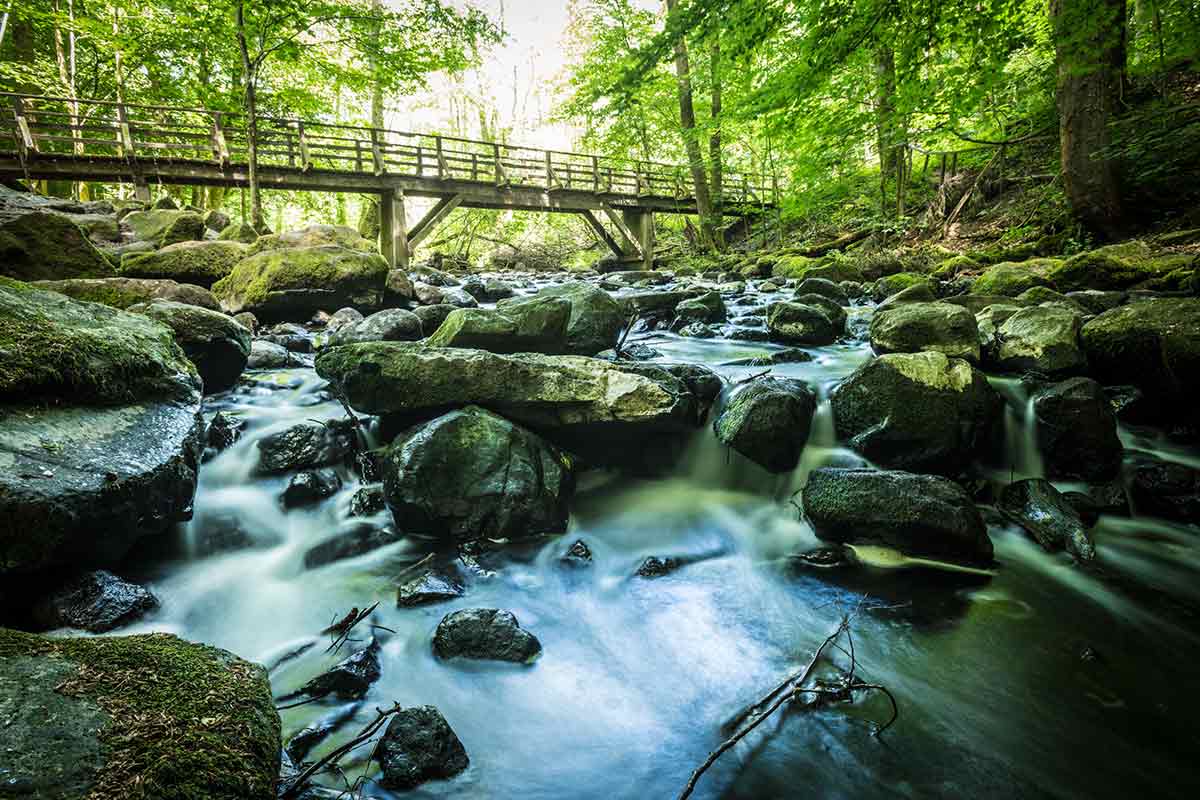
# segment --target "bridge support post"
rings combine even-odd
[[[380,197],[380,250],[391,268],[407,269],[410,261],[410,253],[403,190],[385,190]]]
[[[653,270],[655,239],[653,212],[640,210],[622,209],[622,218],[625,225],[632,234],[641,253],[644,270]]]
[[[134,175],[134,196],[136,200],[147,204],[151,202],[151,194],[149,186],[145,178],[140,173]]]

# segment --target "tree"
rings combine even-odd
[[[1111,143],[1110,122],[1119,99],[1125,68],[1126,0],[1050,0],[1049,9],[1056,54],[1058,115],[1062,173],[1067,196],[1073,211],[1081,223],[1093,233],[1105,239],[1121,221],[1122,209],[1116,171],[1107,151]]]

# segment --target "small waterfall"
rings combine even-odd
[[[1004,420],[1005,445],[1004,460],[999,466],[1004,474],[996,476],[1007,481],[1046,477],[1037,437],[1037,424],[1033,397],[1018,379],[989,376],[989,381],[1006,401]]]

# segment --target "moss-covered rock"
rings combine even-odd
[[[326,246],[335,246],[365,253],[377,253],[378,249],[374,240],[365,238],[351,227],[342,225],[314,224],[301,229],[258,237],[254,242],[250,252],[254,254],[272,250]]]
[[[791,344],[816,346],[830,344],[837,340],[840,332],[828,310],[819,305],[794,302],[778,302],[767,306],[767,327],[772,339]]]
[[[1186,282],[1187,278],[1196,271],[1196,256],[1192,254],[1176,254],[1156,255],[1145,242],[1136,240],[1103,247],[1073,256],[1050,271],[1049,277],[1059,291],[1071,291],[1088,289],[1115,290],[1144,285],[1159,289],[1173,288],[1168,284]],[[1167,276],[1181,270],[1170,282],[1163,281]]]
[[[626,324],[628,316],[619,302],[607,293],[586,282],[575,281],[545,288],[538,292],[537,297],[549,297],[565,299],[571,306],[566,329],[566,335],[561,352],[577,355],[592,355],[612,347]],[[503,310],[520,301],[514,299],[501,300],[498,307]]]
[[[265,670],[228,652],[163,634],[123,637],[49,638],[0,629],[0,713],[9,723],[0,727],[0,752],[5,752],[5,782],[28,789],[22,796],[71,800],[138,797],[147,800],[273,800],[280,763],[280,723]]]
[[[232,222],[221,231],[217,238],[221,241],[230,241],[239,242],[245,244],[252,244],[256,242],[259,236],[252,226],[243,222]]]
[[[225,314],[189,305],[166,301],[156,301],[147,305],[132,306],[131,310],[156,320],[171,328],[177,342],[196,367],[202,379],[205,393],[210,394],[231,388],[237,381],[246,366],[251,346],[251,332]]]
[[[872,286],[871,295],[878,303],[900,292],[922,284],[928,285],[932,291],[932,280],[924,274],[913,272],[903,272],[879,277]]]
[[[1049,375],[1071,374],[1081,371],[1086,367],[1086,359],[1080,343],[1081,315],[1074,310],[1058,305],[1045,305],[1024,308],[1008,316],[997,328],[993,365],[999,369],[1016,372],[1033,371]]]
[[[188,241],[177,243],[155,251],[144,253],[130,253],[122,256],[120,274],[128,277],[169,279],[184,283],[207,287],[230,274],[237,263],[247,255],[248,246],[239,242],[225,241]]]
[[[37,288],[59,293],[78,300],[97,303],[119,309],[124,309],[136,304],[164,300],[192,305],[216,311],[220,311],[220,306],[209,290],[199,286],[178,283],[173,280],[115,277],[98,279],[73,279],[35,282],[30,285]]]
[[[714,431],[721,442],[772,472],[776,473],[794,470],[807,441],[816,407],[816,395],[808,385],[800,381],[767,377],[754,380],[740,389],[727,403],[713,424]]]
[[[0,275],[26,281],[61,278],[88,277],[105,277],[115,274],[113,266],[95,246],[84,231],[66,215],[44,210],[16,210],[0,207]]]
[[[969,255],[959,254],[942,261],[932,272],[932,276],[942,280],[948,280],[962,273],[975,271],[981,269],[981,264]]]
[[[501,309],[455,309],[428,339],[426,344],[436,347],[452,347],[475,348],[497,353],[541,352],[554,354],[563,347],[570,305],[562,299],[546,297],[526,300]]]
[[[902,303],[877,312],[870,323],[870,339],[873,349],[878,353],[905,353],[932,351],[978,363],[980,356],[980,339],[975,317],[969,310],[953,304],[933,302]]]
[[[1162,298],[1135,302],[1106,311],[1085,324],[1080,334],[1093,376],[1107,384],[1133,384],[1162,400],[1194,409],[1200,388],[1200,298]]]
[[[25,402],[68,399],[74,404],[115,404],[149,397],[188,398],[199,386],[197,372],[176,343],[170,329],[142,316],[122,312],[99,304],[79,302],[58,293],[44,290],[0,277],[0,351],[5,369],[0,370],[0,401]]]
[[[1035,286],[1053,286],[1049,273],[1063,262],[1056,259],[1033,259],[1025,262],[1002,262],[989,267],[972,285],[971,292],[975,294],[1014,297]]]
[[[154,208],[149,210],[132,212],[122,219],[122,224],[129,228],[136,239],[153,242],[160,247],[184,241],[203,239],[205,228],[202,216],[196,212]]]
[[[305,319],[316,311],[352,307],[361,311],[378,309],[382,305],[385,284],[389,270],[386,260],[378,254],[332,245],[285,247],[265,250],[240,261],[230,274],[212,286],[213,293],[230,314],[249,311],[264,320],[288,318]]]

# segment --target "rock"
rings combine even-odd
[[[797,294],[792,301],[795,304],[811,306],[822,310],[832,323],[835,333],[840,336],[845,333],[848,315],[846,311],[835,301],[821,295],[811,294]]]
[[[1049,375],[1069,374],[1083,370],[1088,365],[1080,343],[1081,318],[1078,314],[1065,308],[1054,306],[1035,306],[1021,309],[1007,317],[997,330],[994,366],[1000,369],[1013,372],[1033,371]]]
[[[1195,523],[1200,517],[1200,470],[1178,462],[1168,461],[1148,452],[1131,451],[1127,470],[1129,485],[1130,499],[1136,513],[1187,523]]]
[[[695,289],[680,290],[636,292],[622,295],[617,300],[623,308],[625,318],[635,315],[642,317],[663,317],[672,315],[679,303],[703,295],[703,291]]]
[[[303,422],[281,431],[265,436],[257,442],[259,457],[256,473],[262,475],[280,474],[291,471],[331,465],[345,460],[354,449],[354,431],[348,420],[342,421],[331,421],[325,424],[314,422]]]
[[[101,278],[113,275],[115,271],[112,265],[96,247],[81,228],[67,216],[49,211],[20,209],[0,203],[0,275],[26,281],[72,278]]]
[[[665,557],[649,556],[639,566],[635,573],[639,576],[646,578],[656,578],[665,576],[676,570],[682,566],[682,562],[678,559],[670,557]]]
[[[384,773],[381,783],[386,789],[409,790],[429,780],[450,778],[464,771],[470,762],[463,745],[439,711],[433,705],[402,709],[390,720],[379,745],[378,757]]]
[[[299,364],[285,347],[262,339],[254,339],[251,344],[251,348],[248,358],[246,368],[252,370],[282,369],[291,366],[298,366]]]
[[[154,242],[159,248],[185,241],[203,239],[205,227],[203,218],[195,212],[156,208],[143,211],[136,211],[123,217],[122,224],[132,230],[136,239]]]
[[[414,298],[414,286],[406,271],[394,269],[388,272],[384,288],[384,306],[389,308],[394,307],[407,307]]]
[[[306,470],[298,473],[292,477],[281,498],[284,508],[292,509],[311,505],[334,495],[342,486],[341,479],[333,469],[321,469],[319,470]]]
[[[465,589],[459,582],[449,575],[433,570],[429,570],[399,586],[397,594],[397,606],[402,607],[416,607],[450,601],[465,595]]]
[[[954,358],[961,358],[977,363],[980,358],[980,338],[976,320],[970,311],[962,307],[946,303],[915,302],[897,305],[882,311],[877,311],[870,324],[870,339],[872,347],[877,353],[909,353],[925,351],[939,352]]]
[[[438,625],[433,638],[433,652],[438,658],[449,659],[458,657],[481,660],[494,660],[530,664],[542,653],[541,644],[535,636],[521,628],[516,618],[511,612],[488,608],[460,609],[446,615]]]
[[[1086,310],[1086,313],[1096,315],[1103,313],[1124,304],[1128,298],[1128,293],[1120,291],[1083,290],[1081,291],[1068,292],[1065,296]]]
[[[230,226],[231,221],[228,215],[218,209],[211,209],[204,214],[203,219],[206,229],[212,231],[219,233],[223,231]]]
[[[692,338],[715,338],[719,336],[719,331],[712,326],[698,322],[694,322],[683,326],[677,331],[680,336]]]
[[[258,234],[252,226],[246,223],[234,222],[225,227],[217,238],[221,241],[233,241],[245,244],[254,244],[259,237]]]
[[[908,272],[900,272],[878,278],[871,287],[872,298],[877,302],[881,302],[902,291],[924,284],[932,291],[932,279],[920,273]]]
[[[35,621],[46,628],[69,627],[96,633],[104,633],[132,623],[159,606],[157,598],[142,586],[128,582],[104,569],[76,575],[37,602],[32,610]]]
[[[530,432],[484,409],[471,406],[442,415],[399,436],[388,449],[383,463],[385,496],[399,530],[432,537],[447,545],[484,536],[495,538],[518,537],[566,530],[567,504],[573,491],[573,478],[568,461],[558,450]]]
[[[816,407],[816,394],[802,381],[766,377],[754,380],[737,391],[713,423],[717,439],[771,472],[786,472],[795,468],[808,437]]]
[[[249,312],[242,312],[232,316],[233,320],[253,333],[259,329],[259,323],[256,317]]]
[[[540,352],[557,355],[563,348],[571,305],[561,298],[547,297],[536,297],[494,309],[455,309],[427,340],[428,346],[472,348],[498,353]]]
[[[414,341],[422,338],[423,332],[421,320],[415,313],[401,309],[384,309],[354,323],[344,325],[336,330],[330,340],[331,345],[366,342],[385,341]]]
[[[248,363],[251,347],[251,332],[224,314],[195,306],[166,301],[155,301],[149,304],[130,307],[135,311],[160,322],[173,330],[176,341],[196,367],[203,382],[204,393],[211,394],[229,389],[235,384]]]
[[[624,362],[616,363],[587,357],[528,354],[509,356],[462,348],[439,348],[403,343],[369,343],[330,348],[317,356],[317,374],[331,381],[354,409],[366,414],[425,413],[450,406],[479,405],[538,429],[587,428],[593,432],[610,429],[649,431],[683,431],[695,426],[699,403],[683,382],[658,367]]]
[[[1118,290],[1128,288],[1168,272],[1177,267],[1190,263],[1191,257],[1154,257],[1148,245],[1140,241],[1128,241],[1080,253],[1056,265],[1049,275],[1053,285],[1061,291],[1090,290]]]
[[[850,302],[846,293],[836,282],[823,278],[810,277],[803,280],[799,283],[795,293],[798,296],[809,294],[813,294],[825,297],[835,302],[840,306],[849,306]]]
[[[322,697],[332,694],[343,700],[360,699],[365,696],[371,685],[379,679],[382,673],[378,654],[380,650],[379,642],[372,636],[367,646],[354,652],[349,656],[325,672],[308,681],[297,693],[315,697]]]
[[[457,307],[447,304],[438,304],[426,306],[418,306],[412,310],[421,322],[423,331],[431,332],[436,331],[449,315]]]
[[[863,365],[833,389],[831,400],[837,436],[874,463],[893,468],[955,475],[991,443],[991,435],[1002,415],[1003,402],[981,372],[962,359],[951,359],[941,353],[925,353],[883,355]]]
[[[377,253],[377,247],[374,240],[365,238],[355,229],[345,225],[313,224],[304,228],[258,237],[253,246],[251,253],[259,253],[273,250],[294,249],[304,249],[312,247],[331,246],[366,253]]]
[[[951,559],[986,565],[992,561],[993,549],[982,518],[967,492],[954,482],[941,477],[896,471],[850,468],[819,468],[811,473],[801,493],[801,502],[805,515],[821,539],[845,543],[880,543],[911,555]]]
[[[727,318],[727,310],[724,302],[718,292],[708,292],[698,297],[682,301],[676,306],[675,311],[677,318],[686,322],[716,323],[724,322]]]
[[[824,345],[833,343],[837,338],[838,332],[827,312],[819,307],[788,302],[780,302],[769,305],[767,309],[767,325],[772,338],[787,343],[803,345]]]
[[[999,343],[998,338],[998,332],[1000,325],[1021,309],[1020,305],[994,304],[988,306],[975,314],[981,349],[981,356],[983,361],[988,364],[994,364]]]
[[[360,521],[353,521],[343,527],[332,537],[306,551],[303,562],[306,569],[312,569],[344,559],[353,558],[400,541],[401,537],[393,528]]]
[[[877,305],[877,311],[881,311],[901,305],[913,303],[931,303],[936,302],[938,298],[930,282],[920,282],[903,289],[888,297]]]
[[[127,277],[175,280],[182,283],[208,287],[231,273],[235,265],[247,255],[248,246],[237,242],[219,241],[184,241],[156,250],[144,253],[132,253],[124,255],[121,261],[120,274]]]
[[[1103,313],[1086,323],[1081,330],[1081,340],[1093,376],[1105,384],[1134,383],[1153,398],[1186,409],[1190,406],[1194,414],[1195,398],[1200,395],[1200,298],[1154,299],[1135,302]]]
[[[240,439],[245,427],[245,420],[231,413],[218,412],[209,423],[206,436],[207,445],[217,451],[224,450]]]
[[[119,309],[125,309],[132,305],[160,300],[165,300],[192,305],[220,312],[220,306],[208,290],[198,286],[177,283],[169,280],[122,278],[56,280],[52,281],[38,281],[30,285],[42,289],[59,293],[79,300],[98,303]]]
[[[592,560],[592,553],[590,549],[584,541],[580,539],[575,541],[560,558],[560,562],[570,567],[585,567],[591,564]]]
[[[228,652],[159,633],[140,636],[49,638],[0,629],[0,717],[6,721],[0,729],[4,790],[12,796],[34,798],[129,797],[186,798],[273,798],[280,767],[280,724],[265,670]]]
[[[360,312],[355,309],[347,307],[340,309],[330,316],[325,323],[325,332],[328,334],[333,334],[343,327],[363,321],[364,317]]]
[[[1010,484],[1001,493],[998,505],[999,510],[1015,523],[1024,529],[1045,549],[1052,552],[1065,549],[1079,561],[1091,561],[1095,556],[1094,544],[1079,514],[1062,494],[1049,482],[1043,479],[1029,479]]]
[[[1051,478],[1080,478],[1086,480],[1105,480],[1115,476],[1120,467],[1122,452],[1115,415],[1102,387],[1093,379],[1077,377],[1044,388],[1034,396],[1033,408],[1036,419],[1037,438],[1047,475]]]
[[[477,277],[471,277],[462,286],[463,290],[480,302],[496,302],[505,298],[512,297],[515,293],[511,286],[495,278],[482,279]]]
[[[1072,312],[1079,316],[1091,315],[1087,308],[1070,297],[1043,286],[1035,286],[1019,294],[1015,299],[1018,304],[1026,306],[1044,306],[1055,307]]]
[[[996,295],[1014,297],[1035,286],[1051,286],[1052,282],[1047,275],[1060,261],[1053,259],[1035,259],[1030,261],[1021,263],[1003,262],[989,267],[974,283],[971,288],[971,294]]]
[[[383,300],[384,283],[389,270],[386,260],[378,254],[332,245],[289,247],[265,250],[240,261],[230,274],[212,286],[213,293],[228,313],[251,312],[261,319],[306,319],[318,310],[348,306],[361,310],[379,308]]]

